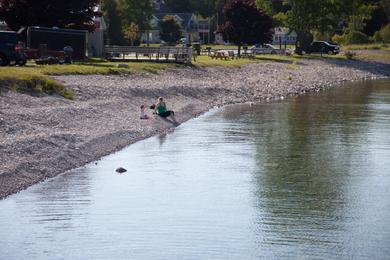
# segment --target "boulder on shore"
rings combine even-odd
[[[121,167],[119,168],[117,168],[116,171],[118,173],[122,173],[127,172],[127,170]]]

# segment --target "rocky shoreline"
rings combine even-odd
[[[76,99],[72,101],[52,96],[34,97],[9,91],[0,93],[0,199],[39,182],[98,159],[137,141],[173,129],[172,125],[152,116],[149,120],[138,120],[139,108],[141,104],[150,105],[160,96],[164,96],[169,107],[176,111],[178,122],[184,122],[207,111],[212,107],[235,103],[254,102],[261,102],[318,91],[347,82],[390,77],[390,64],[363,60],[355,61],[327,59],[317,60],[299,60],[296,65],[274,62],[249,64],[240,68],[228,68],[216,67],[204,69],[192,68],[185,68],[166,71],[155,74],[148,73],[123,76],[59,76],[55,78],[62,82],[70,89],[74,91]]]

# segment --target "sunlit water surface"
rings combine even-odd
[[[377,81],[336,88],[321,94],[292,98],[284,101],[253,106],[237,105],[214,111],[180,126],[174,133],[144,140],[86,167],[61,176],[0,201],[0,259],[257,259],[261,258],[316,259],[390,259],[390,81]],[[129,171],[118,175],[114,170],[121,165]]]

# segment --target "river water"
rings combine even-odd
[[[172,133],[141,141],[100,161],[32,187],[0,202],[0,259],[260,259],[284,258],[291,259],[390,259],[390,81],[379,81],[353,84],[315,95],[291,98],[283,101],[252,106],[236,105],[210,112],[179,127]],[[119,165],[129,170],[123,174],[114,173]]]

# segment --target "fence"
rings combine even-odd
[[[106,59],[113,61],[143,61],[164,62],[187,63],[191,63],[192,57],[192,48],[182,47],[143,47],[121,46],[105,46],[105,51]]]

